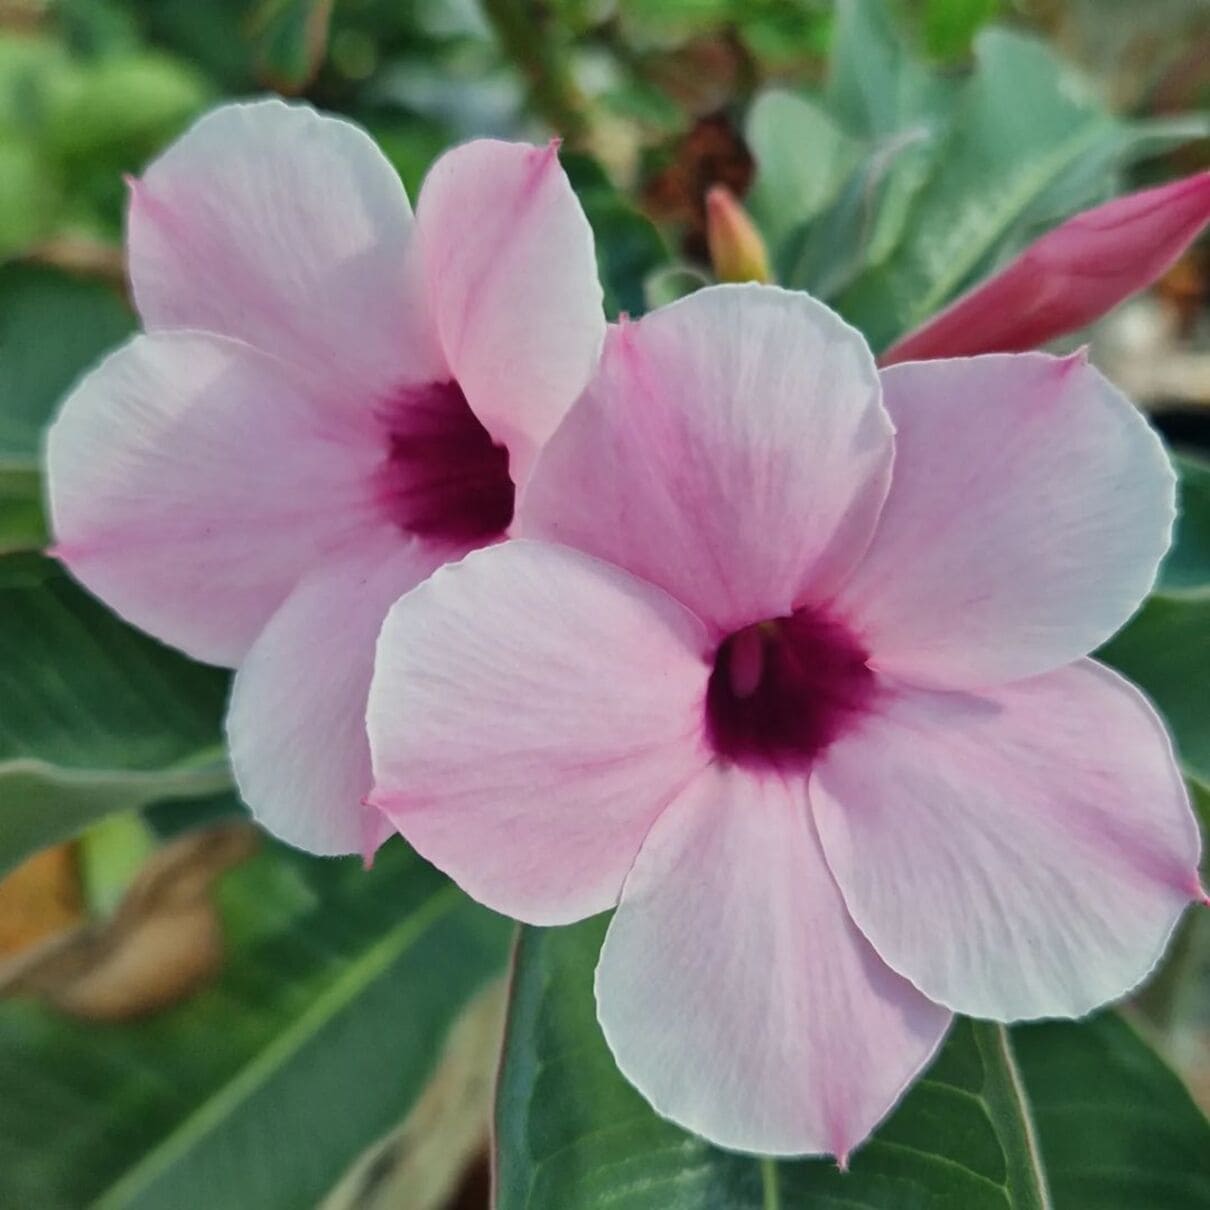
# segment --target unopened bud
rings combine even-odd
[[[709,189],[706,197],[707,219],[707,241],[714,273],[720,282],[756,282],[767,283],[772,280],[764,241],[748,213],[725,185],[717,184]]]

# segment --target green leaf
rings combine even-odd
[[[221,718],[226,695],[227,674],[192,662],[119,621],[46,558],[18,554],[0,560],[0,874],[43,846],[68,838],[104,815],[169,798],[194,798],[228,787],[230,782],[221,743]]]
[[[1042,42],[1012,32],[986,29],[976,41],[976,69],[956,102],[953,129],[936,154],[935,169],[917,193],[902,229],[902,238],[882,264],[876,263],[839,298],[838,307],[879,348],[932,315],[950,299],[1041,230],[1077,210],[1104,199],[1113,188],[1120,165],[1170,138],[1184,137],[1179,130],[1121,123],[1103,110],[1079,75],[1061,65]]]
[[[837,201],[787,241],[779,263],[782,282],[794,288],[805,290],[828,301],[846,289],[863,271],[889,253],[903,230],[913,194],[904,187],[921,166],[920,157],[928,136],[923,129],[904,131],[885,140],[864,159],[843,189]]]
[[[894,134],[924,115],[936,112],[946,85],[915,56],[907,38],[896,25],[886,0],[839,0],[827,90],[828,106],[853,134],[870,138]]]
[[[842,0],[837,11],[837,24],[825,98],[830,111],[845,128],[864,142],[863,156],[850,175],[835,204],[807,232],[807,243],[816,245],[803,256],[801,238],[796,251],[789,254],[783,278],[786,285],[815,289],[817,279],[846,285],[862,268],[883,263],[903,240],[911,205],[932,174],[937,153],[951,124],[955,90],[954,82],[930,70],[913,52],[908,39],[897,29],[885,0]],[[826,253],[828,241],[850,239],[860,234],[859,248],[846,241]],[[860,214],[860,231],[854,229],[853,206]]]
[[[1142,687],[1162,713],[1175,740],[1178,753],[1186,775],[1210,787],[1210,712],[1206,707],[1207,687],[1210,683],[1210,464],[1188,456],[1174,458],[1179,477],[1179,504],[1173,544],[1161,568],[1157,590],[1119,633],[1098,652],[1098,656]]]
[[[60,201],[57,182],[39,154],[33,141],[0,129],[0,259],[22,252],[51,232],[53,218]]]
[[[924,37],[929,54],[941,59],[957,59],[969,53],[972,40],[979,29],[999,12],[1001,5],[1000,0],[926,0],[924,12]]]
[[[1210,712],[1207,708],[1207,687],[1210,683],[1210,591],[1184,595],[1154,594],[1134,617],[1097,655],[1140,686],[1151,698],[1164,717],[1174,737],[1181,761],[1187,773],[1210,785]]]
[[[808,99],[775,88],[758,95],[748,114],[745,135],[756,162],[756,176],[745,201],[776,259],[785,239],[835,200],[845,182],[856,167],[862,153],[862,143],[848,135],[821,106]]]
[[[64,74],[57,86],[49,91],[44,134],[48,152],[70,164],[78,177],[89,163],[135,169],[202,109],[209,97],[208,85],[194,69],[176,58],[156,52],[136,52],[101,60]]]
[[[266,82],[287,93],[300,93],[318,74],[327,52],[328,38],[334,0],[263,0],[254,17],[257,34],[258,51],[257,55],[258,73]]]
[[[0,553],[40,546],[47,532],[41,509],[40,448],[42,434],[55,408],[82,371],[133,329],[134,319],[115,291],[96,282],[83,281],[53,269],[11,264],[0,268],[0,432]]]
[[[652,310],[678,300],[710,284],[712,279],[702,270],[687,264],[673,263],[659,268],[648,275],[644,283],[644,293],[645,309]]]
[[[1178,515],[1171,548],[1160,571],[1159,586],[1162,591],[1169,592],[1210,589],[1210,463],[1186,454],[1173,458],[1179,477]]]
[[[0,555],[16,551],[36,549],[44,545],[49,536],[41,500],[41,475],[35,467],[7,467],[0,463]]]
[[[1082,1024],[1059,1023],[1015,1028],[958,1020],[934,1064],[872,1138],[854,1156],[847,1175],[829,1161],[772,1161],[721,1151],[658,1117],[618,1072],[596,1022],[591,977],[607,920],[600,917],[566,929],[524,929],[518,949],[496,1108],[497,1210],[765,1210],[807,1206],[821,1210],[1057,1210],[1134,1210],[1199,1205],[1210,1193],[1210,1127],[1177,1080],[1121,1019],[1107,1013]]]
[[[1127,1021],[1111,1011],[1083,1023],[1047,1023],[1013,1028],[1011,1036],[1021,1078],[1028,1093],[1041,1146],[1055,1210],[1183,1210],[1210,1203],[1210,1125],[1182,1083]]]
[[[986,31],[977,41],[977,69],[962,93],[953,129],[933,175],[918,196],[911,217],[909,233],[886,265],[866,277],[842,302],[847,313],[858,321],[876,347],[934,312],[974,274],[1031,206],[1085,155],[1115,134],[1115,123],[1062,70],[1042,43],[1002,31]]]
[[[612,183],[596,161],[585,155],[565,154],[560,158],[593,229],[600,279],[604,289],[606,314],[613,320],[621,311],[637,317],[645,311],[643,281],[654,271],[668,262],[669,254],[664,241],[652,223],[635,209]]]
[[[399,841],[392,841],[367,874],[356,860],[319,860],[275,845],[226,876],[219,889],[228,953],[217,983],[178,1006],[132,1024],[81,1024],[30,1003],[0,1002],[0,1203],[35,1210],[72,1210],[85,1204],[129,1210],[273,1210],[315,1205],[361,1151],[397,1124],[416,1100],[438,1058],[441,1043],[461,1006],[505,965],[509,924],[473,904]]]

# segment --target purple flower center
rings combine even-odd
[[[844,626],[810,609],[798,609],[790,616],[752,625],[730,635],[718,647],[706,694],[707,734],[717,755],[740,766],[785,769],[805,769],[868,708],[875,691],[875,677],[867,665],[867,656]]]
[[[387,431],[387,455],[381,469],[380,497],[392,520],[408,533],[460,543],[484,542],[502,535],[513,518],[515,489],[509,474],[508,449],[496,443],[473,412],[459,385],[453,381],[400,389],[384,411]]]

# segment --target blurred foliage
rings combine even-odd
[[[1200,0],[1114,0],[0,0],[0,873],[47,845],[82,836],[22,872],[25,880],[51,877],[72,905],[51,927],[92,915],[0,972],[0,1206],[313,1206],[335,1187],[373,1185],[391,1136],[423,1149],[404,1120],[420,1099],[452,1019],[503,963],[508,930],[394,840],[370,873],[264,843],[254,857],[203,838],[245,836],[221,747],[226,674],[196,665],[125,626],[47,560],[39,448],[46,423],[75,378],[134,329],[121,262],[123,183],[211,103],[275,90],[349,116],[372,132],[414,197],[429,163],[450,143],[469,136],[564,137],[563,160],[595,231],[607,312],[637,314],[709,283],[704,195],[726,183],[758,222],[780,282],[825,296],[880,346],[923,318],[1054,222],[1123,188],[1207,165],[1210,21]],[[841,1188],[822,1165],[760,1165],[715,1151],[656,1120],[617,1074],[596,1033],[585,981],[601,922],[526,938],[500,1097],[501,1210],[515,1203],[568,1210],[589,1192],[620,1206],[768,1206],[771,1188],[821,1199]],[[1089,1023],[1012,1031],[1059,1207],[1196,1205],[1207,1193],[1205,1121],[1150,1049],[1115,1015]],[[856,1205],[1026,1206],[1001,1180],[1013,1120],[1000,1119],[991,1033],[965,1024],[842,1189]],[[1199,804],[1210,804],[1210,469],[1195,454],[1181,461],[1182,519],[1155,595],[1102,654],[1145,687],[1167,717]],[[1154,985],[1149,1014],[1164,1021],[1183,996],[1176,960]],[[99,1025],[102,1003],[146,1016]],[[660,1200],[674,1186],[712,1200]],[[1149,1124],[1141,1137],[1130,1115],[1142,1105]],[[1070,1104],[1097,1105],[1077,1122]]]
[[[22,999],[0,1004],[0,1191],[4,1204],[35,1210],[95,1205],[182,1210],[192,1207],[312,1207],[371,1143],[399,1123],[420,1095],[459,1009],[504,967],[510,930],[507,922],[472,904],[399,842],[391,843],[368,874],[355,860],[323,861],[271,844],[227,873],[217,889],[227,948],[220,976],[198,995],[146,1019],[98,1027],[85,1016],[69,1019]],[[163,892],[179,887],[180,870]]]

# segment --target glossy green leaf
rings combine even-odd
[[[397,840],[380,851],[374,870],[365,873],[356,859],[318,860],[275,845],[225,876],[219,891],[228,949],[218,982],[174,1008],[132,1024],[89,1025],[58,1016],[30,1002],[0,1002],[0,1204],[31,1210],[73,1210],[84,1205],[132,1210],[286,1210],[315,1205],[354,1159],[403,1117],[423,1088],[458,1009],[504,966],[511,926],[471,902]]]
[[[221,718],[226,695],[227,674],[192,662],[122,623],[48,560],[34,555],[16,555],[0,560],[0,873],[41,847],[69,837],[106,814],[164,799],[199,797],[231,784],[221,745]]]
[[[39,546],[45,540],[40,469],[40,448],[43,432],[57,405],[79,375],[134,328],[134,318],[115,291],[97,282],[79,280],[54,269],[10,264],[0,268],[0,524],[0,553]]]
[[[720,1151],[658,1117],[618,1072],[595,1020],[592,973],[606,921],[601,917],[566,929],[524,929],[518,951],[496,1107],[498,1210],[768,1210],[1042,1210],[1170,1210],[1199,1204],[1210,1195],[1210,1126],[1178,1081],[1122,1020],[1108,1013],[1081,1024],[1059,1023],[1013,1028],[959,1020],[931,1068],[841,1174],[831,1161],[771,1161]]]

